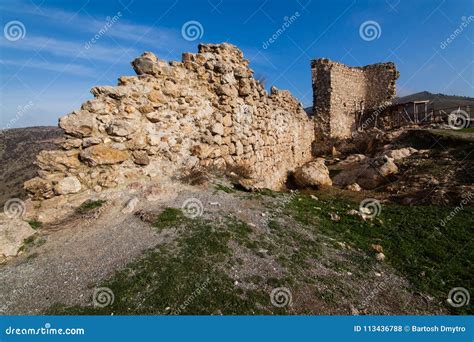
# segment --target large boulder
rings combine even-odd
[[[329,171],[325,164],[325,160],[322,158],[318,158],[315,160],[307,163],[301,167],[296,170],[294,174],[295,180],[299,186],[331,186],[332,182],[329,175]]]
[[[398,168],[391,158],[384,156],[381,157],[362,159],[361,161],[351,164],[351,167],[347,167],[345,168],[333,178],[334,184],[344,187],[354,183],[358,184],[364,189],[373,189],[388,182],[388,177],[398,172]]]
[[[11,219],[7,220],[0,220],[0,257],[9,257],[16,256],[20,250],[23,245],[25,240],[35,234],[35,232],[28,223],[19,219]]]
[[[63,195],[67,194],[76,193],[80,191],[82,187],[80,182],[77,178],[73,176],[68,176],[70,177],[66,177],[58,182],[54,188],[55,193],[59,195]]]
[[[115,164],[123,162],[129,158],[129,154],[125,151],[120,150],[112,148],[104,144],[99,144],[87,148],[81,152],[80,156],[81,160],[90,166],[105,165]]]
[[[156,56],[151,52],[146,52],[142,54],[142,55],[131,62],[133,68],[137,74],[138,75],[142,75],[147,74],[152,75],[156,74],[159,69],[157,65],[158,60]]]

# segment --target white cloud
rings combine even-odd
[[[124,10],[107,14],[109,19],[121,13],[120,17],[107,29],[105,36],[112,38],[116,41],[119,46],[113,48],[115,51],[121,47],[134,51],[137,45],[141,46],[145,45],[148,49],[159,53],[170,54],[171,46],[180,52],[190,45],[182,38],[179,30],[166,28],[157,26],[142,25],[129,22],[126,19],[127,13],[125,9]],[[107,17],[100,21],[88,14],[84,8],[76,12],[70,12],[51,7],[41,6],[35,6],[30,4],[20,3],[13,5],[0,5],[0,10],[15,13],[19,13],[48,19],[48,24],[56,24],[63,28],[70,27],[72,32],[82,31],[84,33],[90,33],[90,37],[87,37],[81,46],[94,37],[107,23]],[[101,45],[100,41],[95,45]],[[175,6],[173,4],[169,9]],[[166,15],[166,11],[162,14]]]
[[[88,49],[86,49],[85,44],[87,42],[67,41],[41,36],[28,36],[23,39],[24,40],[13,42],[6,40],[0,40],[0,47],[29,51],[33,51],[40,54],[52,54],[58,56],[68,57],[73,60],[78,59],[84,59],[101,61],[110,63],[113,62],[123,61],[123,57],[137,56],[139,55],[138,51],[133,49],[123,50],[118,47],[105,46],[98,44],[94,44]]]
[[[0,63],[6,65],[10,65],[28,68],[33,68],[53,71],[61,73],[66,73],[84,76],[96,76],[96,71],[92,68],[78,64],[68,63],[59,63],[55,62],[53,63],[45,61],[33,60],[10,60],[0,59]]]

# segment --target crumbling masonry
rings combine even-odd
[[[314,101],[314,121],[310,119],[299,102],[288,92],[272,88],[269,95],[261,83],[253,78],[253,73],[240,50],[229,44],[210,45],[200,45],[198,54],[184,53],[181,62],[165,62],[148,52],[131,62],[138,76],[121,77],[117,86],[98,86],[91,89],[94,99],[87,101],[77,110],[61,118],[59,124],[65,133],[57,151],[42,151],[36,159],[40,169],[38,176],[24,184],[34,200],[62,202],[57,198],[65,198],[69,195],[84,192],[95,193],[140,179],[164,179],[179,175],[194,168],[212,168],[240,170],[241,184],[247,187],[280,189],[289,174],[312,159],[311,150],[312,143],[330,138],[348,138],[354,128],[357,112],[364,108],[374,108],[391,100],[395,94],[395,81],[398,75],[393,63],[378,64],[360,68],[351,68],[323,59],[312,62]]]
[[[320,148],[336,139],[345,139],[350,138],[352,133],[356,131],[360,117],[366,111],[382,108],[390,104],[396,93],[395,83],[399,75],[394,63],[382,63],[359,67],[351,67],[325,59],[320,59],[311,61],[313,94],[313,107],[315,130],[316,144],[321,144]]]
[[[139,76],[120,77],[118,87],[104,86],[94,87],[91,91],[95,98],[84,103],[80,109],[60,119],[59,126],[65,130],[64,139],[60,143],[61,151],[43,151],[38,155],[37,162],[41,170],[38,177],[26,182],[25,186],[35,199],[44,199],[86,191],[97,192],[138,179],[153,179],[177,176],[193,168],[215,168],[237,170],[241,173],[243,185],[249,187],[278,189],[283,185],[289,172],[311,159],[311,144],[314,139],[313,124],[301,105],[288,91],[280,91],[273,87],[269,95],[263,85],[252,77],[253,72],[239,49],[229,44],[214,45],[200,45],[198,54],[184,53],[181,62],[166,62],[158,59],[151,53],[146,53],[131,63]]]

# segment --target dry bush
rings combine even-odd
[[[208,182],[210,178],[208,172],[200,168],[194,168],[190,170],[183,173],[183,175],[179,179],[180,182],[191,185],[202,185]]]
[[[228,176],[242,178],[248,178],[246,179],[252,178],[252,174],[253,174],[251,166],[247,163],[238,163],[240,164],[229,165],[227,166],[226,171],[226,175]]]

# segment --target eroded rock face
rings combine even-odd
[[[138,179],[176,176],[180,171],[197,167],[206,168],[230,168],[245,165],[249,170],[245,181],[251,187],[263,187],[277,189],[284,183],[288,173],[311,159],[311,144],[314,139],[314,127],[301,105],[289,92],[274,88],[270,95],[265,91],[264,86],[252,77],[253,72],[239,49],[229,44],[214,45],[200,45],[198,54],[185,53],[181,62],[165,62],[148,51],[133,61],[132,65],[139,76],[119,78],[119,86],[95,86],[91,91],[95,98],[84,103],[80,109],[60,119],[59,125],[66,132],[60,145],[63,150],[41,153],[37,158],[41,170],[38,178],[25,184],[28,191],[37,199],[52,197],[52,188],[56,194],[74,193],[79,186],[71,177],[78,180],[80,185],[80,192],[111,187]]]
[[[23,245],[25,240],[35,234],[35,230],[32,229],[28,223],[22,220],[18,219],[9,219],[7,220],[0,220],[0,257],[9,257],[16,256]]]
[[[294,174],[295,180],[300,186],[312,186],[316,187],[323,186],[331,186],[332,182],[329,175],[329,171],[325,164],[324,158],[317,158],[317,159],[306,164],[296,170]]]

